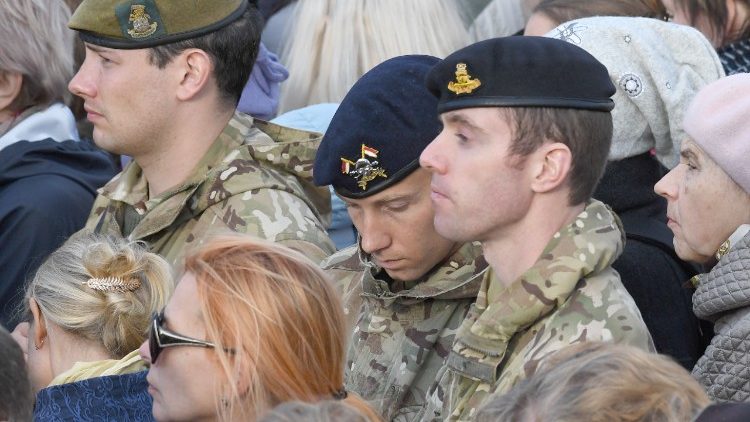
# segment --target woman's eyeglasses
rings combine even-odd
[[[151,364],[155,363],[162,350],[167,347],[186,346],[213,348],[217,347],[213,343],[206,341],[192,338],[181,335],[171,331],[162,326],[164,319],[164,310],[154,316],[153,319],[149,337],[149,345]],[[231,349],[224,349],[231,354],[235,352]]]

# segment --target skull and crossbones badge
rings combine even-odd
[[[342,173],[350,176],[357,180],[357,184],[363,191],[367,189],[367,184],[378,177],[386,178],[388,177],[384,169],[379,166],[378,157],[379,151],[364,144],[361,144],[361,158],[356,160],[356,162],[342,157],[341,160],[342,164],[341,169]]]

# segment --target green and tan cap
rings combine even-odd
[[[67,26],[79,32],[82,40],[88,43],[118,49],[135,49],[152,47],[197,37],[217,30],[231,23],[241,17],[248,7],[248,0],[84,0],[76,10]]]

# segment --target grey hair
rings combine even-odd
[[[30,298],[34,298],[40,307],[43,317],[70,333],[92,341],[100,342],[113,358],[120,358],[136,349],[145,339],[150,328],[151,317],[165,306],[174,286],[170,266],[164,259],[148,251],[142,243],[133,242],[117,237],[100,235],[88,232],[79,232],[68,240],[41,265],[26,291],[26,307]],[[112,276],[123,280],[136,279],[140,281],[141,286],[133,291],[107,291],[95,290],[87,285],[88,280],[95,278],[105,279]]]
[[[10,334],[4,328],[0,326],[0,370],[0,420],[14,422],[31,421],[33,405],[33,396],[31,384],[26,369],[26,364],[22,350]]]
[[[20,73],[24,78],[20,93],[11,105],[11,110],[18,111],[31,106],[46,105],[59,101],[67,103],[72,98],[66,86],[74,74],[74,32],[66,27],[72,12],[62,0],[14,0],[0,2],[0,57],[0,72]]]

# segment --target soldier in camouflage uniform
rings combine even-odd
[[[567,345],[588,341],[605,341],[629,344],[653,351],[652,341],[638,310],[611,265],[623,251],[624,233],[621,223],[610,208],[590,197],[603,171],[612,137],[611,97],[615,91],[605,68],[585,51],[569,43],[534,37],[511,37],[480,42],[452,54],[433,68],[427,78],[427,86],[439,99],[438,111],[444,124],[443,132],[422,152],[421,165],[432,172],[432,193],[436,230],[445,237],[459,241],[479,240],[491,269],[484,275],[477,300],[458,330],[448,358],[420,416],[421,420],[471,420],[480,406],[491,394],[504,392],[534,372],[540,360]]]
[[[86,60],[70,84],[71,92],[82,97],[94,127],[94,141],[107,151],[132,156],[134,161],[100,190],[85,229],[143,240],[172,264],[180,267],[182,256],[191,245],[200,243],[212,233],[230,231],[256,235],[295,248],[317,262],[335,251],[322,224],[330,215],[330,194],[312,184],[312,165],[320,138],[318,134],[286,129],[234,111],[254,61],[262,28],[257,10],[245,0],[198,1],[154,0],[85,0],[75,12],[68,26],[78,31],[86,46]]]
[[[424,77],[438,59],[427,56],[402,56],[387,61],[371,70],[356,83],[340,105],[322,142],[315,164],[315,181],[322,185],[331,183],[345,203],[360,236],[358,244],[334,255],[322,264],[343,294],[345,307],[352,333],[346,370],[346,388],[362,396],[387,420],[413,421],[424,406],[427,392],[448,355],[456,331],[476,297],[486,264],[482,258],[480,245],[473,243],[459,244],[439,236],[433,227],[428,172],[418,167],[418,157],[422,150],[441,130],[436,111],[437,101],[423,86]]]

